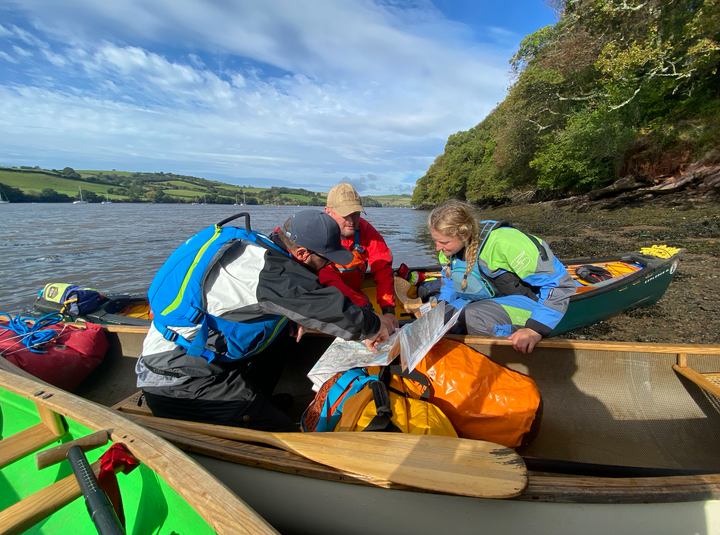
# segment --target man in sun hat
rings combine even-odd
[[[345,295],[358,305],[373,308],[371,301],[360,289],[368,269],[376,284],[376,305],[393,329],[398,327],[398,321],[395,315],[394,277],[392,265],[393,259],[392,254],[379,232],[366,220],[359,215],[364,212],[361,198],[351,184],[342,183],[329,190],[325,211],[338,224],[342,238],[342,244],[353,256],[352,260],[346,263],[334,262],[321,270],[319,276],[321,284],[338,288]]]
[[[224,238],[219,226],[209,228],[207,236],[200,233],[187,241],[166,261],[150,287],[151,307],[158,292],[174,306],[176,302],[191,299],[194,304],[189,309],[191,313],[168,325],[168,315],[163,315],[170,306],[154,307],[155,317],[146,337],[136,369],[138,377],[137,386],[142,388],[148,405],[156,416],[251,428],[269,431],[297,431],[294,421],[282,411],[293,399],[287,394],[272,396],[287,357],[298,350],[293,346],[306,329],[315,329],[336,337],[364,340],[370,349],[387,340],[388,327],[373,311],[357,306],[335,289],[319,284],[317,273],[329,262],[349,263],[353,255],[341,246],[340,230],[330,216],[318,210],[303,210],[288,219],[283,227],[267,237],[254,233],[246,239]],[[207,252],[210,242],[225,239],[214,253]],[[207,265],[201,273],[192,272],[196,265]],[[211,261],[203,263],[204,254],[211,255]],[[194,259],[188,270],[186,258]]]

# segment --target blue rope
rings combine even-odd
[[[58,313],[50,313],[38,319],[30,317],[20,317],[19,315],[14,318],[8,314],[0,312],[0,316],[6,316],[8,319],[8,327],[0,326],[3,329],[12,331],[22,337],[22,342],[31,352],[38,353],[45,353],[41,350],[35,349],[35,347],[45,344],[55,337],[58,333],[53,329],[45,329],[48,327],[60,322],[64,317]]]

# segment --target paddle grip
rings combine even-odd
[[[113,508],[100,488],[86,457],[80,446],[74,445],[67,451],[67,457],[85,499],[86,506],[97,530],[100,535],[125,535],[125,531],[115,513]]]

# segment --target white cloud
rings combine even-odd
[[[0,58],[2,58],[9,62],[14,64],[18,64],[20,62],[5,52],[4,51],[0,51]]]
[[[5,157],[28,158],[40,154],[72,156],[78,169],[89,159],[110,168],[155,169],[220,178],[267,178],[330,187],[344,178],[371,193],[408,190],[408,179],[421,176],[443,147],[449,134],[473,126],[501,100],[508,81],[506,59],[490,47],[467,41],[459,23],[444,20],[431,4],[419,2],[415,8],[379,6],[368,0],[340,3],[330,0],[267,0],[263,2],[176,0],[98,2],[89,0],[5,0],[34,19],[33,29],[0,24],[0,36],[15,42],[16,53],[30,59],[33,46],[42,53],[32,58],[38,76],[33,84],[0,81],[0,132],[14,132]],[[0,57],[15,64],[18,60],[1,51]]]
[[[22,48],[17,46],[13,46],[13,50],[20,56],[26,57],[30,57],[33,56],[33,53]]]

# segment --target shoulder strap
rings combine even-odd
[[[364,250],[364,249],[360,243],[360,228],[358,224],[358,228],[355,230],[354,239],[353,250],[356,250],[363,254]]]
[[[380,375],[380,380],[390,388],[389,385],[392,374],[409,379],[425,387],[420,398],[423,401],[428,401],[430,393],[430,384],[426,376],[425,376],[417,370],[413,370],[410,372],[404,371],[400,365],[390,365],[382,368]],[[406,393],[402,392],[398,392],[391,388],[395,392],[406,397]]]
[[[372,380],[368,385],[372,392],[376,408],[376,415],[362,432],[371,432],[375,431],[390,432],[402,432],[391,420],[393,414],[390,404],[390,400],[387,387],[385,383],[379,380]]]
[[[481,228],[478,238],[479,244],[477,253],[478,257],[485,244],[490,233],[493,230],[502,226],[512,226],[507,222],[501,222],[493,220],[485,220],[480,222]]]
[[[345,400],[359,391],[366,382],[377,379],[377,376],[369,375],[363,368],[355,368],[344,373],[330,389],[324,401],[316,431],[333,431],[341,417]]]

